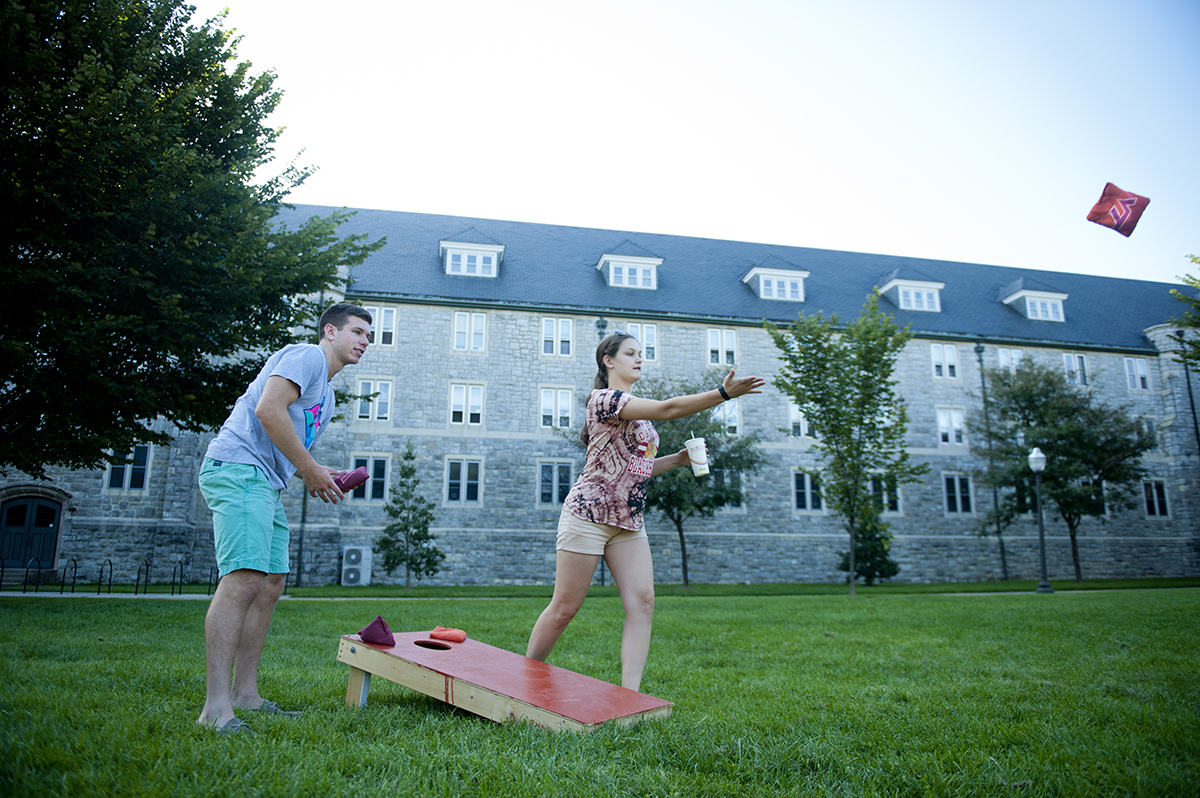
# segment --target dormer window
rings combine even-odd
[[[605,274],[609,286],[655,290],[657,286],[657,267],[663,262],[662,258],[641,257],[605,254],[598,263],[596,268]]]
[[[504,245],[467,243],[463,242],[441,241],[439,245],[440,253],[447,274],[480,277],[497,277],[505,249]]]
[[[809,275],[809,271],[762,268],[764,267],[754,267],[741,280],[750,286],[763,299],[768,299],[801,302],[805,301],[804,281]]]
[[[890,280],[879,289],[879,293],[885,296],[895,305],[903,310],[930,312],[940,312],[940,290],[946,286],[944,282],[925,281],[895,278]]]
[[[1028,319],[1061,322],[1066,321],[1062,302],[1067,298],[1068,294],[1024,290],[1020,290],[1006,297],[1002,301],[1020,312]]]

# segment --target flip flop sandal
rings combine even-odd
[[[238,718],[234,717],[221,726],[217,726],[214,724],[205,724],[199,723],[196,724],[212,730],[217,734],[222,735],[245,734],[251,736],[257,736],[250,726]]]
[[[277,703],[265,699],[259,708],[252,710],[268,714],[281,715],[289,717],[298,717],[301,713],[297,711],[286,711],[281,709]]]

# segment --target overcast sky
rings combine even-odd
[[[892,0],[614,0],[588,3],[532,0],[340,0],[192,0],[204,20],[229,7],[226,25],[243,37],[237,52],[259,72],[273,69],[285,97],[271,124],[286,128],[277,150],[281,163],[295,158],[320,170],[289,197],[295,203],[411,211],[868,252],[1171,282],[1200,270],[1186,258],[1200,251],[1200,3],[1195,0]],[[1085,220],[1107,181],[1152,199],[1130,239]]]

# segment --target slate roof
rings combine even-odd
[[[365,233],[371,241],[386,236],[388,244],[351,272],[349,294],[366,299],[492,306],[700,321],[755,324],[765,318],[785,325],[802,313],[822,312],[848,322],[858,316],[868,294],[890,274],[946,283],[940,294],[941,313],[901,310],[884,297],[882,307],[917,336],[1154,352],[1143,330],[1180,316],[1185,307],[1170,295],[1172,284],[977,264],[734,241],[394,211],[358,210],[338,234]],[[447,275],[439,258],[438,242],[464,239],[504,244],[505,256],[497,278]],[[750,269],[767,261],[809,271],[803,303],[762,299],[741,279]],[[660,257],[656,290],[609,287],[596,265],[604,253]],[[997,297],[1013,285],[1069,294],[1063,305],[1066,322],[1032,321]],[[299,204],[280,213],[292,228],[314,215],[327,216],[337,208]]]

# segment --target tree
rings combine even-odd
[[[7,215],[0,234],[9,294],[0,326],[0,468],[15,467],[39,478],[48,464],[87,469],[118,460],[137,443],[167,444],[170,439],[159,419],[193,432],[216,427],[269,352],[295,339],[294,330],[318,311],[313,297],[337,284],[340,274],[383,244],[335,234],[347,213],[311,219],[291,230],[276,220],[284,196],[310,173],[293,165],[256,184],[255,172],[271,163],[277,132],[264,124],[282,96],[273,89],[274,74],[251,75],[249,63],[237,62],[235,37],[219,28],[219,18],[194,27],[181,0],[25,0],[0,6],[0,193]]]
[[[780,329],[768,321],[764,324],[782,355],[783,364],[772,383],[797,404],[816,436],[814,451],[821,460],[822,492],[828,508],[843,519],[850,538],[847,567],[850,595],[854,597],[856,579],[878,569],[876,561],[868,562],[866,573],[858,568],[856,537],[861,528],[889,538],[888,525],[880,520],[871,480],[876,478],[895,486],[916,481],[929,470],[928,464],[911,464],[903,442],[908,422],[905,405],[895,393],[893,376],[896,357],[911,336],[907,329],[899,329],[892,317],[880,311],[878,294],[870,294],[860,315],[854,322],[841,328],[838,316],[803,315],[788,328]]]
[[[413,575],[418,579],[436,574],[445,555],[433,544],[434,536],[428,531],[433,519],[433,503],[418,494],[419,479],[416,475],[416,454],[409,440],[403,452],[397,481],[392,490],[392,497],[383,509],[393,520],[373,542],[373,551],[382,557],[382,567],[389,576],[400,566],[405,567],[405,586],[410,587]]]
[[[654,477],[649,482],[645,511],[657,510],[675,526],[680,544],[682,578],[684,587],[689,587],[688,567],[684,522],[693,516],[712,517],[719,507],[739,505],[745,500],[741,480],[759,469],[763,459],[760,449],[761,433],[742,434],[732,433],[722,411],[715,408],[679,419],[654,422],[659,436],[659,453],[664,455],[679,451],[691,437],[704,437],[710,460],[710,474],[699,477],[694,476],[690,467],[680,467]],[[648,398],[661,399],[705,391],[720,383],[726,374],[713,372],[704,380],[647,378],[638,382],[639,394]]]
[[[1040,448],[1047,457],[1047,466],[1041,477],[1043,501],[1052,504],[1069,531],[1076,582],[1083,581],[1076,536],[1083,520],[1091,516],[1103,521],[1107,510],[1133,506],[1135,493],[1146,473],[1140,459],[1154,444],[1151,434],[1122,407],[1111,407],[1097,400],[1088,389],[1070,385],[1062,370],[1048,367],[1025,358],[1015,370],[991,369],[985,372],[992,396],[992,423],[986,426],[977,412],[968,419],[975,454],[985,454],[990,434],[995,466],[979,476],[987,484],[1010,489],[993,513],[1003,526],[1035,508],[1034,476],[1027,462],[1031,448]]]
[[[854,567],[857,575],[863,579],[866,585],[873,585],[877,579],[888,579],[899,573],[899,566],[889,555],[891,536],[888,532],[889,525],[882,521],[878,512],[868,512],[859,522],[854,539]],[[850,552],[842,552],[838,569],[849,572],[851,567]]]
[[[1186,275],[1181,279],[1194,290],[1188,293],[1175,289],[1171,290],[1172,295],[1188,307],[1181,316],[1173,321],[1183,328],[1189,328],[1194,331],[1200,331],[1200,277],[1190,275]],[[1181,331],[1179,335],[1170,337],[1181,345],[1181,350],[1177,355],[1184,363],[1192,368],[1200,368],[1200,333],[1194,333],[1190,338]],[[1188,257],[1194,265],[1200,266],[1200,256],[1192,255]]]

